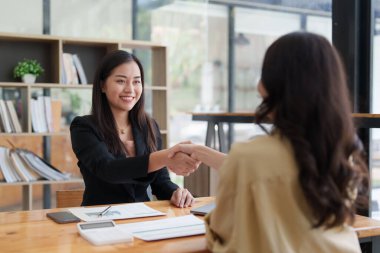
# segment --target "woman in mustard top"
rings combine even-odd
[[[180,145],[173,151],[182,151],[220,171],[220,177],[216,199],[216,207],[206,219],[208,247],[214,252],[271,252],[282,253],[289,252],[326,253],[361,252],[357,236],[350,225],[353,221],[355,213],[355,206],[358,202],[357,193],[366,191],[367,170],[362,159],[353,123],[345,73],[337,51],[324,37],[312,33],[296,32],[281,37],[272,44],[266,52],[262,68],[262,75],[258,88],[263,100],[255,113],[258,125],[267,117],[273,122],[273,130],[266,136],[261,136],[247,142],[234,144],[228,156],[203,146],[191,145]]]

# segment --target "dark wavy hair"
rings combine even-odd
[[[102,92],[102,88],[106,80],[115,68],[122,64],[134,61],[138,66],[141,74],[142,90],[141,97],[129,113],[129,121],[133,126],[137,126],[140,130],[145,131],[147,125],[147,133],[145,142],[146,142],[151,152],[156,151],[157,149],[156,134],[153,125],[153,121],[145,111],[144,106],[145,99],[144,84],[144,73],[142,65],[138,58],[132,54],[122,50],[115,50],[106,55],[99,64],[95,74],[92,93],[92,102],[91,115],[93,115],[95,122],[98,126],[106,144],[111,153],[116,154],[123,154],[127,152],[118,135],[117,126],[108,102],[106,95]]]
[[[266,120],[270,114],[273,121],[274,129],[291,142],[299,169],[299,181],[306,199],[312,211],[313,217],[312,225],[316,228],[322,226],[328,228],[338,226],[346,222],[353,223],[356,207],[359,201],[355,199],[357,190],[366,193],[368,185],[367,178],[368,171],[358,144],[351,113],[351,105],[348,92],[345,73],[339,55],[333,46],[323,37],[315,34],[304,32],[294,32],[281,37],[272,44],[266,52],[262,68],[261,81],[268,94],[259,106],[256,112],[256,120],[259,124]]]

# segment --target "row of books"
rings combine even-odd
[[[0,99],[0,119],[1,117],[0,124],[0,132],[11,133],[18,133],[22,132],[21,124],[17,115],[13,101]]]
[[[63,63],[62,66],[61,84],[88,84],[87,78],[80,59],[79,58],[77,54],[63,53],[62,58]]]
[[[37,133],[54,132],[60,132],[61,120],[62,102],[59,100],[53,100],[48,96],[40,96],[35,99],[31,99],[31,115],[32,125],[33,131]]]
[[[24,181],[30,182],[44,179],[56,181],[67,180],[71,178],[70,174],[60,172],[60,171],[32,152],[24,149],[14,148],[0,147],[0,179],[9,183]]]

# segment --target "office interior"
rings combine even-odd
[[[380,0],[191,0],[69,0],[0,0],[0,33],[27,35],[46,35],[85,39],[150,41],[167,46],[168,85],[168,147],[184,140],[190,140],[195,143],[204,144],[207,122],[192,121],[191,112],[254,112],[255,108],[261,101],[257,91],[262,59],[266,48],[278,37],[292,31],[309,31],[323,35],[336,46],[342,57],[347,71],[354,113],[380,114],[380,78],[378,69],[380,65]],[[66,134],[46,137],[40,135],[24,137],[8,135],[0,136],[0,145],[7,146],[9,139],[15,146],[29,149],[42,156],[60,170],[79,177],[80,173],[71,146],[68,130]],[[363,210],[369,217],[380,218],[380,131],[374,128],[358,130],[368,155],[371,187],[368,210]],[[52,92],[51,96],[62,98],[62,126],[67,128],[73,116],[88,114],[91,106],[90,90],[66,90]],[[33,197],[33,209],[55,207],[55,190],[83,187],[82,183],[66,185],[59,184],[34,186]],[[0,193],[0,211],[21,210],[23,188],[1,182]],[[254,124],[237,124],[224,125],[229,144],[248,139],[263,132]],[[207,185],[187,185],[197,191],[197,187],[208,190],[199,192],[199,196],[214,195],[213,182],[200,182]],[[152,53],[142,50],[133,50],[148,70],[151,65]],[[172,178],[179,185],[186,185],[186,180],[173,174]],[[149,111],[154,106],[148,92],[147,107]],[[11,91],[1,88],[0,95],[4,99]],[[151,74],[147,71],[147,84]]]

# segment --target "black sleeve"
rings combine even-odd
[[[148,175],[149,154],[137,157],[123,158],[117,158],[109,152],[105,143],[99,135],[95,126],[88,117],[84,116],[85,117],[76,117],[71,124],[70,128],[72,147],[80,164],[98,177],[107,182],[116,184],[123,183],[135,183],[135,178],[141,178]]]
[[[171,181],[167,168],[163,168],[157,172],[155,179],[151,184],[152,192],[159,200],[169,200],[171,197],[174,191],[179,187]],[[154,125],[156,129],[157,141],[157,150],[161,150],[162,148],[162,139],[158,125],[154,120]]]

